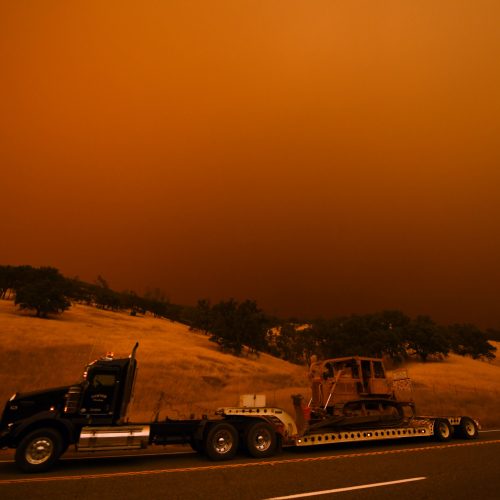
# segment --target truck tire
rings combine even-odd
[[[211,459],[217,461],[228,460],[234,457],[238,448],[238,433],[232,425],[223,422],[212,425],[209,429],[205,438],[204,447],[205,454]]]
[[[452,436],[452,428],[447,419],[439,419],[435,419],[434,424],[434,436],[436,440],[443,442],[449,441]]]
[[[274,427],[266,422],[255,422],[248,427],[245,431],[244,436],[246,448],[250,455],[255,458],[264,458],[272,456],[275,454],[277,447],[277,436]]]
[[[42,428],[34,431],[26,435],[21,441],[16,449],[15,458],[15,462],[20,469],[26,472],[42,472],[48,470],[57,460],[60,456],[64,446],[63,438],[57,430],[50,428]]]
[[[468,417],[462,417],[459,425],[457,429],[459,436],[465,439],[476,439],[479,433],[478,428],[474,420]]]

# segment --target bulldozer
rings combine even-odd
[[[301,397],[293,398],[297,417],[302,413],[300,420],[304,422],[305,430],[315,430],[321,428],[357,428],[376,425],[381,427],[407,424],[416,415],[410,380],[405,370],[399,370],[389,379],[382,359],[378,358],[355,356],[329,359],[318,361],[313,355],[308,375],[311,383],[311,397],[306,407]]]

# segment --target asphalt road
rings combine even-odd
[[[156,453],[154,448],[146,451],[147,456],[128,455],[114,456],[94,454],[87,457],[69,453],[50,473],[33,475],[19,473],[12,461],[12,452],[0,452],[0,496],[1,500],[20,499],[169,499],[227,499],[258,500],[282,498],[361,499],[439,499],[496,500],[500,498],[500,430],[481,433],[479,440],[470,441],[454,440],[443,444],[424,439],[401,442],[370,443],[333,445],[314,449],[288,449],[273,459],[257,460],[240,456],[234,461],[223,463],[210,462],[184,448],[171,449],[167,452]]]

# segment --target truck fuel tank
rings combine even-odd
[[[137,449],[146,448],[149,441],[150,429],[150,425],[129,425],[125,426],[93,427],[83,427],[81,431],[80,438],[77,444],[78,451],[122,450],[129,449]]]

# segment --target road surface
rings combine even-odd
[[[68,453],[50,473],[36,475],[19,473],[12,461],[12,451],[0,453],[0,496],[1,500],[50,499],[157,499],[250,500],[309,498],[330,499],[438,499],[497,500],[500,496],[500,431],[482,432],[478,441],[453,440],[448,443],[437,443],[424,438],[404,442],[380,443],[338,444],[316,449],[288,449],[272,459],[254,460],[241,455],[231,462],[214,463],[183,448],[148,449],[144,453],[124,454],[112,457],[103,453],[81,456],[74,453]]]

